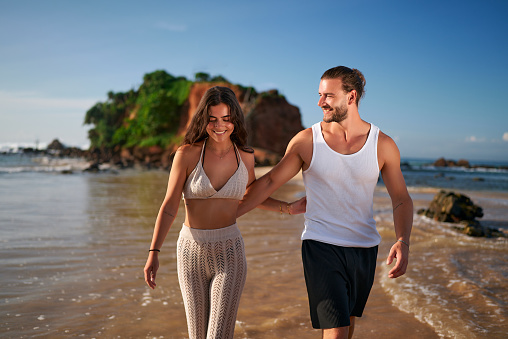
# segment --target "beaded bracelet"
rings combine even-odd
[[[408,243],[403,240],[399,239],[397,241],[401,242],[409,247],[410,247]]]

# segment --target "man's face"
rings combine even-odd
[[[319,98],[318,104],[322,109],[324,115],[322,120],[325,122],[340,122],[346,119],[348,115],[347,94],[342,87],[342,81],[339,79],[322,79],[319,86]]]

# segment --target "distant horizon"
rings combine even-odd
[[[401,154],[401,162],[416,161],[428,161],[430,164],[441,158],[448,160],[454,161],[465,160],[476,165],[492,165],[490,164],[508,165],[508,160],[488,159],[489,158],[479,159],[473,159],[462,157],[448,157],[444,156],[430,157],[425,157],[405,156]],[[0,142],[0,154],[8,153],[8,150],[15,150],[32,148],[40,151],[45,150],[50,143],[54,140],[58,140],[66,147],[74,147],[78,148],[82,150],[88,150],[89,146],[85,145],[81,146],[77,145],[71,145],[67,144],[63,141],[58,138],[54,138],[49,142],[46,143],[40,142],[37,149],[35,142],[18,143]]]

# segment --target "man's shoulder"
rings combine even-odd
[[[380,164],[380,168],[383,168],[385,163],[389,162],[394,164],[398,166],[400,162],[400,153],[398,148],[394,140],[389,136],[381,131],[380,130],[378,140],[378,160]]]
[[[391,137],[380,130],[379,132],[378,141],[379,146],[384,147],[391,147],[396,146],[395,142]]]
[[[312,127],[299,131],[293,138],[293,140],[304,141],[308,141],[312,142],[312,138],[313,134]]]
[[[308,149],[312,149],[313,139],[313,133],[312,128],[307,128],[297,133],[291,140],[288,146],[288,150],[299,153],[306,152],[307,152]]]

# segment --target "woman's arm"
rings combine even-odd
[[[160,250],[171,226],[175,219],[181,199],[183,188],[187,175],[187,166],[185,160],[184,153],[186,153],[185,149],[191,146],[183,146],[178,149],[175,155],[169,177],[167,189],[165,197],[158,214],[155,224],[150,250]],[[159,251],[150,251],[144,270],[145,281],[150,288],[154,289],[156,285],[155,280],[156,274],[159,266],[158,255]]]

